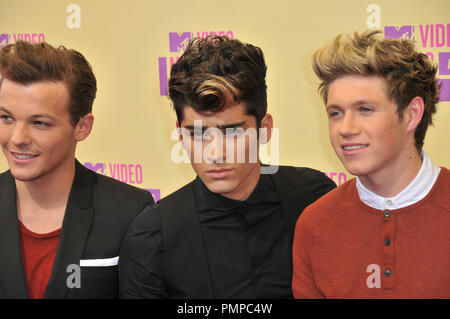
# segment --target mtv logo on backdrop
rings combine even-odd
[[[185,50],[186,46],[193,36],[193,32],[185,32],[181,33],[175,32],[169,32],[169,48],[170,52],[180,52]]]
[[[450,75],[450,52],[440,52],[439,55],[439,74],[442,75]]]
[[[413,40],[415,39],[414,32],[414,26],[412,25],[408,25],[399,27],[393,26],[385,26],[384,29],[385,36],[386,38],[399,39],[408,39]]]
[[[105,168],[106,164],[102,163],[95,163],[95,164],[88,162],[84,162],[84,166],[89,169],[93,171],[101,174],[105,174]]]
[[[9,44],[9,34],[3,33],[4,34],[0,34],[0,48],[1,48]]]

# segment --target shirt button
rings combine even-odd
[[[385,245],[388,246],[391,244],[391,240],[389,239],[385,239],[384,242]]]
[[[394,205],[392,204],[394,203],[390,200],[387,200],[387,204],[390,206]]]
[[[386,218],[389,218],[391,215],[390,211],[387,210],[383,212],[383,216]]]
[[[390,277],[391,275],[391,271],[390,270],[386,270],[384,274],[385,274],[386,277]]]

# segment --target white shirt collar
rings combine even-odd
[[[373,208],[381,210],[390,209],[397,209],[409,206],[423,199],[429,192],[435,183],[440,172],[440,167],[436,167],[428,156],[427,156],[423,150],[421,154],[422,160],[422,164],[418,173],[411,183],[397,195],[389,198],[380,196],[367,189],[361,182],[359,178],[357,177],[356,185],[360,199],[367,205]]]

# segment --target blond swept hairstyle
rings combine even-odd
[[[396,103],[399,118],[402,118],[404,109],[408,106],[414,97],[419,96],[424,100],[424,113],[421,121],[415,131],[415,140],[416,148],[421,151],[426,132],[429,126],[433,124],[432,117],[437,110],[436,105],[439,100],[439,87],[436,77],[437,68],[432,63],[427,55],[417,51],[414,44],[411,40],[399,39],[388,39],[384,38],[381,31],[371,30],[360,34],[356,32],[352,35],[339,35],[335,37],[331,45],[320,49],[314,52],[312,65],[314,71],[321,81],[319,91],[326,105],[330,83],[345,75],[379,76],[385,79],[387,90],[387,97]]]

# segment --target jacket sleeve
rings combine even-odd
[[[162,261],[163,245],[162,232],[160,218],[160,210],[155,206],[151,205],[144,209],[142,213],[136,217],[129,227],[125,236],[120,253],[119,262],[119,297],[126,299],[135,299],[146,298],[150,299],[167,298],[166,290],[164,285]]]
[[[314,171],[316,172],[310,180],[309,182],[312,192],[314,200],[315,201],[327,193],[335,188],[336,188],[336,186],[335,182],[328,177],[323,173],[318,171]]]
[[[300,217],[297,222],[295,232],[293,246],[293,274],[292,287],[294,298],[299,299],[319,299],[324,297],[316,285],[314,280],[313,269],[314,237],[309,225],[307,216],[311,213],[310,208],[307,208]]]

